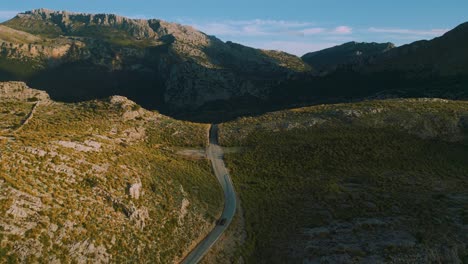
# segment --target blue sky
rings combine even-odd
[[[468,21],[468,0],[394,0],[390,1],[370,0],[280,0],[238,0],[234,1],[212,0],[167,0],[163,1],[153,0],[79,0],[74,1],[44,0],[23,0],[19,1],[1,1],[0,6],[0,21],[13,17],[18,12],[44,7],[49,9],[96,13],[115,13],[135,18],[158,18],[174,22],[191,25],[207,34],[214,35],[225,41],[229,40],[258,48],[282,50],[298,55],[351,41],[368,42],[391,42],[400,45],[423,39],[431,39],[440,35],[461,23]]]

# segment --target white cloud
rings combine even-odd
[[[276,20],[255,19],[251,20],[230,20],[224,21],[224,23],[232,25],[249,25],[268,26],[285,27],[289,28],[294,27],[305,27],[313,25],[313,23],[307,22],[294,21]]]
[[[400,34],[405,35],[434,36],[438,36],[442,35],[448,31],[448,29],[440,29],[420,30],[405,29],[395,28],[378,28],[372,27],[368,29],[369,32],[376,33],[383,33]]]
[[[322,34],[352,34],[352,27],[344,26],[329,29],[321,27],[314,27],[314,23],[308,22],[277,20],[270,20],[254,19],[252,20],[231,20],[208,22],[178,21],[181,23],[190,25],[199,30],[211,35],[224,36],[275,36],[287,34],[287,35],[304,36]]]
[[[339,34],[352,34],[353,29],[351,27],[347,26],[339,26],[335,28],[332,32],[332,33]]]
[[[0,20],[5,20],[10,19],[14,17],[19,13],[21,12],[18,11],[4,10],[0,10]]]

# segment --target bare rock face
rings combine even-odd
[[[182,201],[179,216],[179,220],[178,218],[179,225],[182,225],[185,217],[188,213],[188,208],[190,204],[189,200],[186,198],[185,197]]]
[[[141,182],[137,182],[139,183],[135,183],[131,185],[130,185],[129,189],[129,193],[132,199],[138,200],[139,199],[141,194],[142,184]]]
[[[135,225],[135,226],[141,230],[143,230],[146,225],[146,221],[150,219],[148,209],[144,206],[140,208],[132,207],[131,211],[130,219]]]
[[[21,18],[32,19],[48,20],[52,21],[64,31],[64,33],[69,33],[75,31],[74,23],[79,22],[88,26],[90,25],[97,26],[106,26],[124,29],[130,32],[135,37],[145,38],[152,37],[156,35],[152,28],[152,24],[146,20],[138,19],[133,19],[111,14],[87,14],[62,11],[56,11],[45,9],[35,9],[37,10],[28,11],[17,16]]]
[[[73,245],[70,249],[70,255],[75,259],[77,263],[88,263],[91,255],[94,263],[108,263],[111,256],[107,252],[106,248],[102,245],[96,246],[93,242],[88,240],[84,240]]]
[[[50,100],[49,96],[46,92],[29,88],[24,82],[0,82],[0,99],[13,99],[25,101],[46,101]]]
[[[109,102],[113,105],[121,107],[123,109],[125,109],[130,107],[135,104],[134,103],[126,97],[122,96],[114,95],[116,96],[112,96],[109,98]]]

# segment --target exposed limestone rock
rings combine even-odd
[[[181,205],[180,211],[179,213],[179,217],[178,221],[179,225],[182,225],[184,219],[188,212],[188,208],[190,204],[189,200],[185,198],[183,198]]]
[[[123,131],[123,138],[119,139],[121,142],[125,142],[127,143],[132,142],[139,141],[145,138],[146,136],[146,132],[145,128],[141,127],[136,127],[134,128],[130,128]]]
[[[91,25],[110,26],[127,30],[135,37],[144,38],[155,37],[156,35],[152,27],[155,27],[155,25],[146,20],[138,19],[133,19],[111,14],[89,14],[77,13],[62,11],[56,11],[45,9],[38,9],[30,11],[17,15],[21,18],[51,20],[55,22],[65,33],[74,31],[73,22],[80,21],[88,26]]]
[[[61,141],[54,142],[59,145],[67,148],[71,148],[81,152],[91,152],[89,151],[99,152],[101,148],[101,144],[95,141],[87,140],[83,143],[85,144],[75,142],[67,141],[59,140]]]
[[[121,107],[122,109],[126,109],[134,105],[134,102],[133,102],[126,97],[122,96],[120,96],[114,95],[116,96],[112,96],[109,98],[109,102],[113,105]]]
[[[132,198],[138,200],[140,198],[142,186],[142,184],[139,180],[139,182],[135,183],[131,185],[130,185],[129,189],[129,193],[131,197]]]
[[[42,209],[43,205],[40,199],[31,195],[14,189],[10,189],[10,197],[15,197],[12,204],[9,210],[6,212],[15,218],[25,218],[31,216],[33,216]]]
[[[0,82],[0,99],[13,99],[27,101],[25,100],[32,101],[46,101],[50,100],[49,96],[46,92],[29,88],[24,82]]]
[[[61,45],[51,47],[37,44],[21,44],[5,42],[0,42],[0,51],[7,57],[11,59],[14,58],[14,59],[35,58],[40,57],[52,59],[58,59],[62,58],[67,55],[72,48],[74,44],[82,47],[85,45],[79,42],[69,43]]]
[[[147,208],[143,206],[144,207],[138,208],[132,207],[131,210],[130,220],[134,222],[135,226],[140,229],[143,230],[146,225],[146,221],[150,219],[148,210]]]
[[[17,243],[17,247],[15,249],[16,254],[18,255],[20,260],[25,263],[27,262],[28,257],[32,256],[39,257],[43,254],[44,247],[41,242],[33,239],[29,239],[24,243]]]
[[[70,254],[75,261],[80,264],[83,264],[91,262],[96,263],[109,263],[111,256],[107,252],[106,248],[102,245],[96,246],[92,241],[86,240],[82,241],[75,244],[70,247]]]

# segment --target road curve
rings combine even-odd
[[[211,162],[215,174],[224,192],[224,209],[220,218],[221,219],[225,218],[226,222],[222,225],[217,224],[214,228],[181,263],[184,264],[197,264],[209,250],[213,246],[230,224],[236,212],[236,196],[232,182],[224,163],[223,158],[224,153],[222,149],[218,144],[218,129],[217,125],[211,125],[209,136],[209,144],[207,148],[207,157]]]

